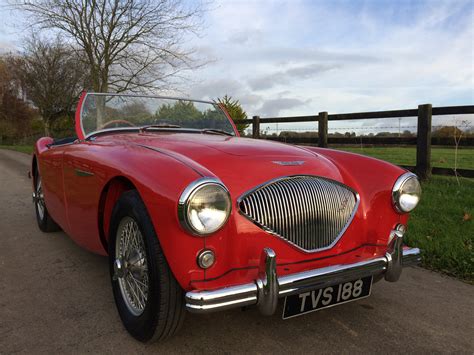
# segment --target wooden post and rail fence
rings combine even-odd
[[[340,138],[328,139],[328,121],[360,120],[411,117],[417,117],[417,137],[411,137],[370,137],[363,137],[368,142],[374,144],[416,144],[416,167],[406,166],[406,168],[414,171],[422,180],[429,179],[432,173],[452,175],[457,174],[466,177],[474,177],[474,170],[460,169],[433,168],[431,164],[431,144],[446,144],[447,138],[431,138],[433,115],[449,115],[474,114],[474,105],[438,107],[434,107],[430,104],[418,105],[418,109],[412,109],[338,114],[328,114],[328,112],[321,112],[317,115],[311,116],[299,116],[262,118],[256,115],[251,119],[234,121],[235,123],[252,124],[252,138],[260,139],[260,124],[277,123],[289,123],[312,122],[318,123],[317,127],[318,135],[317,139],[296,137],[289,139],[282,137],[264,137],[268,139],[298,144],[310,144],[325,148],[330,143],[340,143],[347,144],[349,141]],[[474,145],[474,137],[467,137],[462,140],[462,145]]]

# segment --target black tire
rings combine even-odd
[[[35,188],[35,193],[34,202],[37,222],[39,229],[43,232],[47,233],[60,231],[61,229],[57,223],[53,219],[49,214],[42,196],[41,178],[38,167],[36,167],[34,176]]]
[[[115,302],[121,319],[128,332],[136,339],[143,342],[152,342],[166,339],[176,333],[182,325],[185,316],[184,297],[183,291],[171,272],[144,204],[136,190],[131,190],[123,193],[117,202],[112,212],[108,247],[110,274]],[[114,264],[116,257],[116,248],[117,234],[121,220],[132,218],[137,225],[143,239],[146,256],[148,281],[148,296],[141,314],[135,315],[131,312],[127,305],[119,285],[119,280],[114,278]]]

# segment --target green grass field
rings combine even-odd
[[[0,145],[0,149],[6,149],[13,150],[25,153],[30,154],[33,152],[33,146],[29,145]]]
[[[361,147],[334,147],[337,149],[365,155],[388,161],[395,164],[404,165],[415,166],[416,162],[416,148],[414,147]],[[432,166],[435,167],[454,168],[455,152],[455,148],[444,148],[432,147]],[[463,147],[458,150],[458,169],[474,169],[474,148]]]
[[[474,179],[460,179],[459,184],[454,177],[447,177],[433,176],[430,181],[422,184],[423,192],[421,202],[412,214],[409,222],[406,243],[411,246],[419,247],[422,251],[424,266],[465,280],[469,282],[474,282]]]
[[[411,216],[406,241],[408,245],[419,247],[423,252],[423,266],[448,274],[470,282],[474,282],[474,222],[472,218],[474,211],[474,179],[467,179],[461,178],[458,183],[454,177],[445,177],[433,176],[429,182],[423,183],[423,195],[420,204]],[[415,159],[415,148],[381,148],[343,148],[348,151],[365,154],[397,164],[408,165],[414,165]],[[445,148],[432,148],[433,166],[452,167],[453,157],[453,149]],[[474,169],[474,149],[459,149],[460,162],[459,167]],[[32,146],[0,146],[0,148],[12,149],[27,153],[32,153]]]

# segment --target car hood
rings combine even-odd
[[[329,159],[303,148],[276,142],[218,135],[181,133],[138,133],[134,134],[120,135],[121,143],[137,145],[169,155],[186,164],[203,176],[214,176],[222,180],[228,188],[236,193],[240,193],[252,187],[281,176],[298,175],[316,175],[343,182],[341,172]],[[115,136],[116,140],[119,136]]]

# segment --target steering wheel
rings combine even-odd
[[[115,120],[109,121],[105,123],[97,129],[99,129],[100,130],[108,127],[114,124],[124,124],[131,127],[136,127],[136,125],[126,120],[122,119],[117,119],[119,120]]]

